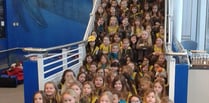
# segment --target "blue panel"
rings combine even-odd
[[[175,98],[174,96],[175,103],[187,103],[187,95],[188,79],[188,65],[186,64],[177,64],[175,70],[176,68],[175,83]]]
[[[6,19],[6,32],[8,35],[8,46],[9,48],[16,47],[48,47],[55,46],[82,40],[88,23],[89,18],[89,14],[92,8],[92,0],[6,0],[6,14],[7,12]],[[66,6],[61,6],[64,5]]]
[[[24,69],[24,97],[25,103],[32,103],[33,101],[33,94],[37,91],[39,90],[38,85],[38,75],[37,66],[37,62],[33,61],[26,61],[23,63]]]

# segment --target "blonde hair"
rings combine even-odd
[[[108,91],[104,91],[106,92],[103,92],[99,98],[99,103],[100,101],[103,96],[107,96],[110,101],[110,103],[113,103],[113,96],[112,92]]]
[[[63,103],[63,99],[64,95],[67,95],[65,94],[70,95],[75,99],[76,102],[74,103],[79,103],[79,100],[77,100],[77,96],[78,96],[76,92],[72,89],[67,89],[63,94],[62,92],[61,98],[61,102],[59,103]]]

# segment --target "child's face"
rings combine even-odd
[[[129,103],[141,103],[139,98],[134,96],[135,97],[132,97],[130,101],[132,101]]]
[[[156,103],[156,100],[154,92],[152,92],[148,94],[146,98],[146,103]]]
[[[103,69],[99,69],[97,72],[98,75],[103,75],[104,77],[104,70]]]
[[[93,57],[89,56],[86,58],[88,63],[91,63],[93,59],[91,58]]]
[[[74,85],[70,87],[72,88],[70,89],[73,89],[80,97],[81,93],[81,90],[79,86],[78,85]]]
[[[85,81],[86,79],[86,75],[83,73],[79,75],[79,78],[78,78],[81,83]]]
[[[104,55],[103,57],[102,55],[101,59],[101,63],[106,63],[107,61]]]
[[[110,41],[108,37],[104,37],[103,41],[104,45],[109,45]]]
[[[163,89],[159,82],[156,82],[154,85],[154,90],[157,94],[161,94]]]
[[[121,91],[122,89],[122,85],[121,81],[117,80],[119,81],[116,81],[114,87],[117,91]]]
[[[137,41],[137,37],[136,36],[132,36],[131,38],[131,42],[134,43],[138,42]]]
[[[68,94],[64,94],[62,100],[63,98],[63,103],[75,103],[76,101],[74,97]]]
[[[116,42],[120,42],[120,37],[117,35],[114,36],[114,41]]]
[[[90,66],[90,71],[94,73],[95,73],[97,68],[96,65],[92,64]]]
[[[113,46],[112,49],[113,54],[114,53],[118,53],[119,51],[119,47],[117,46]]]
[[[107,95],[104,95],[100,98],[100,102],[98,103],[111,103],[111,102]]]
[[[92,91],[91,86],[89,84],[85,84],[83,87],[83,91],[84,95],[90,95]]]
[[[34,103],[43,103],[43,98],[41,94],[40,93],[36,93],[38,94],[35,94],[34,99]]]
[[[98,88],[103,86],[103,84],[104,82],[102,77],[97,77],[95,80],[95,87],[99,87]]]
[[[91,47],[95,46],[95,41],[93,41],[89,42],[89,43]]]
[[[113,103],[119,103],[119,98],[117,94],[113,94]]]
[[[67,72],[65,75],[65,80],[75,79],[73,78],[75,78],[72,72]]]
[[[53,84],[49,83],[45,85],[45,90],[44,90],[47,96],[51,96],[55,95],[56,90]]]
[[[124,40],[122,46],[123,44],[123,48],[128,48],[129,46],[129,41],[128,40]]]

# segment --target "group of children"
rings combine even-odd
[[[164,0],[102,0],[101,4],[96,12],[94,30],[88,38],[88,42],[86,46],[86,56],[82,66],[79,69],[77,77],[72,70],[68,70],[64,71],[61,81],[58,85],[52,82],[47,82],[44,87],[44,91],[38,91],[34,96],[34,103],[173,103],[168,98],[168,90],[166,61],[164,53],[164,15],[163,17],[164,9]]]

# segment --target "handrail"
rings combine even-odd
[[[76,42],[63,45],[53,47],[45,48],[38,48],[26,47],[22,49],[23,51],[32,52],[46,52],[50,51],[64,48],[79,44],[85,43],[87,41],[80,41]]]
[[[4,50],[0,50],[0,53],[8,52],[11,51],[21,49],[23,48],[17,47],[14,48],[12,48]]]
[[[93,8],[91,14],[90,12],[90,17],[87,27],[83,40],[87,40],[88,36],[92,31],[94,26],[95,16],[95,12],[96,12],[99,5],[101,1],[102,0],[94,0],[93,4]]]

